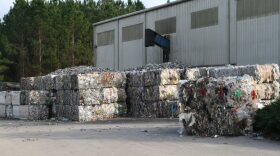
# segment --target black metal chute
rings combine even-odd
[[[149,47],[157,45],[158,46],[162,48],[163,50],[163,62],[169,62],[170,46],[170,39],[164,36],[163,36],[156,32],[150,29],[146,29],[145,32],[145,47]]]

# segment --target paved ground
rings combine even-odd
[[[0,155],[3,156],[153,156],[203,156],[266,156],[280,156],[280,142],[276,142],[268,140],[256,140],[246,137],[238,137],[228,138],[222,137],[214,138],[180,137],[177,132],[179,126],[175,120],[136,120],[127,119],[121,120],[108,121],[92,124],[67,123],[51,122],[33,122],[6,120],[0,120]]]

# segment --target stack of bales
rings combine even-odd
[[[252,132],[252,121],[256,110],[262,108],[271,101],[277,99],[279,96],[279,84],[277,80],[279,79],[279,69],[278,65],[251,65],[253,66],[219,67],[188,69],[186,71],[186,76],[188,80],[182,82],[180,89],[180,102],[186,106],[190,107],[196,121],[194,125],[190,127],[186,127],[188,134],[204,136],[221,135],[238,135]]]
[[[62,117],[67,118],[73,120],[87,122],[101,119],[105,119],[122,116],[126,115],[126,94],[125,89],[126,81],[126,77],[125,73],[119,72],[90,72],[92,73],[69,75],[61,75],[55,76],[54,80],[55,88],[55,113],[59,118]]]
[[[1,91],[0,94],[0,118],[20,118],[20,117],[18,112],[20,107],[21,107],[20,102],[20,91]]]
[[[16,106],[17,107],[13,106],[13,112],[14,118],[24,119],[35,120],[44,120],[48,118],[49,116],[49,108],[48,104],[49,98],[49,92],[45,87],[42,82],[42,78],[40,77],[28,77],[26,78],[22,78],[21,81],[20,101],[20,105]]]
[[[175,68],[173,69],[158,69],[148,70],[132,71],[128,72],[127,76],[128,82],[127,88],[128,102],[128,107],[132,116],[135,117],[170,117],[178,115],[178,97],[179,99],[178,92],[179,90],[177,85],[180,79],[180,74],[179,69]]]

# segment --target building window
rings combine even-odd
[[[122,41],[124,42],[136,40],[143,39],[143,23],[141,23],[139,24],[133,25],[125,27],[122,28]]]
[[[159,33],[160,34],[164,35],[165,34],[169,34],[176,33],[176,17],[171,17],[173,18],[169,18],[161,20],[155,22],[155,31]]]
[[[194,29],[206,27],[217,25],[218,25],[218,7],[213,7],[215,8],[211,8],[191,13],[191,28]]]
[[[238,0],[237,3],[237,19],[238,21],[247,19],[270,15],[277,14],[279,13],[279,0]]]
[[[114,30],[109,30],[111,31],[102,32],[97,34],[97,45],[99,46],[103,46],[110,45],[114,44]]]

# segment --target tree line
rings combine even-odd
[[[0,81],[19,81],[20,77],[36,76],[46,74],[57,69],[80,65],[93,65],[93,31],[92,24],[96,22],[117,16],[140,10],[145,8],[143,4],[140,0],[133,1],[129,0],[125,2],[121,0],[99,0],[97,1],[91,0],[21,0],[16,0],[13,6],[0,23]]]

